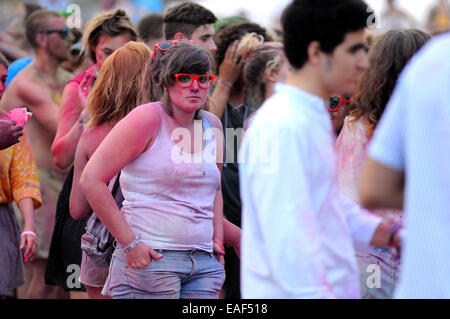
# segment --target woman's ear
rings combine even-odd
[[[277,80],[277,76],[278,72],[274,69],[273,68],[269,68],[264,71],[264,81],[265,83],[272,82],[276,82]]]

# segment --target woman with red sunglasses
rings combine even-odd
[[[189,43],[180,43],[168,50],[163,57],[159,85],[165,88],[161,101],[138,106],[114,127],[89,160],[81,176],[80,186],[91,207],[116,239],[117,245],[111,263],[110,272],[102,293],[116,298],[218,298],[225,276],[223,265],[219,261],[224,253],[223,236],[222,196],[220,182],[223,143],[222,128],[219,119],[212,114],[203,110],[207,101],[208,89],[212,84],[214,77],[210,73],[211,63],[207,52]],[[121,170],[120,184],[124,198],[122,209],[118,209],[106,183]]]

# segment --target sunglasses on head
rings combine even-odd
[[[180,42],[188,42],[192,44],[194,44],[193,40],[183,39],[179,40],[169,40],[160,42],[154,45],[153,55],[152,59],[154,59],[155,58],[156,50],[157,49],[161,51],[166,51],[173,46],[179,43]]]
[[[351,102],[348,100],[343,98],[339,95],[332,95],[328,100],[328,107],[329,111],[333,112],[337,112],[339,110],[343,103],[349,104]]]
[[[44,34],[59,33],[59,34],[64,40],[69,35],[70,29],[68,28],[63,28],[61,29],[52,29],[41,31],[40,33]]]
[[[195,79],[197,82],[199,87],[205,89],[207,89],[211,87],[214,79],[216,77],[213,75],[209,75],[205,74],[205,75],[183,74],[179,73],[174,75],[175,79],[176,77],[177,85],[182,88],[187,88],[191,86]]]

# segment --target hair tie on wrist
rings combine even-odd
[[[221,83],[225,84],[228,88],[232,89],[233,88],[233,84],[232,84],[229,82],[225,80],[221,79],[219,79],[218,82]]]
[[[225,249],[223,244],[219,241],[217,240],[213,240],[213,243],[215,243],[219,245],[221,247],[223,252],[225,253]]]
[[[20,237],[24,236],[25,235],[30,235],[36,238],[37,241],[38,237],[37,234],[31,231],[25,231],[21,233]]]

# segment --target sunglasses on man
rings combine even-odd
[[[156,52],[156,48],[157,49],[161,51],[166,51],[172,47],[180,42],[188,42],[192,44],[194,44],[193,40],[183,39],[179,40],[169,40],[160,42],[156,44],[155,45],[154,47],[152,59],[154,60]]]
[[[66,39],[68,36],[71,30],[68,28],[63,28],[61,29],[51,29],[42,31],[39,33],[46,34],[57,33],[64,39]]]
[[[339,95],[332,95],[328,100],[328,107],[329,111],[333,112],[337,112],[344,103],[348,104],[351,102],[348,100],[343,98]]]
[[[184,74],[179,73],[174,75],[176,79],[177,85],[182,88],[187,88],[191,86],[195,80],[197,81],[198,85],[200,88],[207,89],[211,87],[215,77],[214,75],[210,75],[204,74],[206,75]]]

